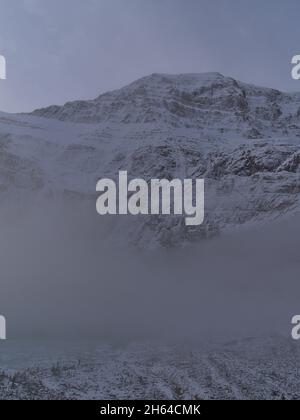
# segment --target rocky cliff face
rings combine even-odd
[[[181,217],[137,217],[124,222],[116,218],[112,232],[142,246],[157,245],[171,246],[210,236],[227,229],[242,225],[265,222],[296,211],[299,207],[300,183],[300,95],[283,93],[275,90],[248,85],[215,73],[171,76],[156,74],[141,79],[122,89],[104,94],[91,101],[78,101],[34,111],[31,115],[14,115],[0,114],[0,188],[3,197],[15,197],[28,192],[36,196],[77,198],[81,200],[87,197],[96,200],[95,189],[96,181],[102,177],[116,177],[119,170],[127,170],[130,176],[148,179],[153,178],[200,177],[206,179],[206,222],[201,228],[186,228]]]

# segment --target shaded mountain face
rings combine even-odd
[[[170,76],[155,74],[137,81],[122,89],[104,94],[91,101],[78,101],[34,111],[31,115],[14,115],[0,114],[0,190],[3,198],[13,199],[25,196],[80,202],[85,201],[92,203],[92,214],[96,200],[95,187],[98,179],[104,177],[116,178],[120,170],[127,170],[130,176],[136,178],[206,178],[206,214],[204,226],[192,228],[185,227],[183,217],[131,217],[126,220],[116,217],[109,228],[110,236],[144,246],[175,246],[208,237],[237,226],[262,223],[296,212],[299,205],[300,186],[300,95],[283,93],[275,90],[248,85],[215,73]]]

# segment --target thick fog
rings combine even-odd
[[[289,334],[291,317],[300,312],[299,297],[300,293],[299,274],[300,270],[298,217],[259,228],[247,229],[180,250],[160,250],[155,253],[141,252],[113,246],[109,239],[109,232],[105,227],[106,219],[96,215],[94,208],[83,206],[69,206],[50,208],[47,204],[34,208],[3,212],[0,223],[1,228],[0,251],[1,277],[0,313],[6,316],[8,334],[11,339],[27,337],[55,338],[70,337],[118,341],[144,339],[161,339],[187,341],[202,341],[274,333]]]

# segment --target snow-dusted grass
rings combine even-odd
[[[59,361],[46,367],[47,360],[43,361],[43,365],[8,373],[4,370],[0,375],[0,399],[150,399],[157,400],[172,399],[269,399],[300,399],[298,365],[300,348],[298,344],[282,337],[266,338],[240,340],[204,349],[161,346],[131,345],[121,349],[100,346],[92,351],[69,357],[69,361]]]

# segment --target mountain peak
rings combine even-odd
[[[208,73],[192,73],[174,74],[154,73],[139,79],[128,85],[120,89],[102,94],[93,100],[69,102],[62,106],[52,106],[34,111],[33,115],[65,121],[96,123],[107,121],[124,122],[154,122],[161,118],[166,104],[174,101],[178,102],[182,101],[181,95],[205,95],[213,89],[216,90],[223,88],[236,86],[237,82],[233,79],[224,77],[221,73],[214,72]],[[171,111],[165,110],[167,114]]]
[[[294,95],[285,94],[269,88],[262,88],[240,82],[216,72],[204,73],[172,74],[155,73],[139,79],[120,89],[102,94],[93,100],[68,102],[63,106],[54,106],[34,111],[33,115],[65,121],[80,123],[88,123],[141,124],[152,123],[160,126],[164,125],[166,129],[173,127],[186,127],[200,129],[206,126],[213,126],[215,131],[228,131],[228,127],[256,138],[263,137],[267,130],[280,128],[287,124],[292,125],[297,131],[300,115],[299,98]]]
[[[226,77],[221,74],[222,73],[216,72],[205,72],[201,73],[181,73],[177,74],[165,73],[153,73],[144,77],[141,78],[134,82],[135,83],[140,81],[153,80],[169,80],[170,82],[181,81],[188,81],[192,82],[199,81],[206,81],[204,80],[210,81],[223,79]]]
[[[206,73],[184,73],[178,74],[156,73],[152,73],[152,74],[139,79],[124,88],[124,89],[129,88],[133,86],[144,84],[153,87],[158,84],[161,86],[169,84],[180,86],[187,89],[191,88],[193,89],[200,86],[204,86],[216,82],[225,81],[226,77],[219,73],[215,72],[208,72]]]

